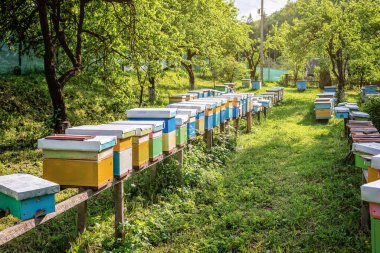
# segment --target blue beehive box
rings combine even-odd
[[[335,114],[335,116],[336,118],[347,119],[349,118],[349,109],[345,107],[339,107],[339,106],[334,108]]]
[[[324,92],[331,92],[335,93],[336,91],[336,86],[325,86],[324,88]]]
[[[212,97],[210,98],[200,99],[200,101],[208,101],[217,102],[219,106],[219,102],[220,104],[220,120],[219,125],[220,123],[221,122],[225,122],[227,118],[226,117],[226,110],[229,109],[229,105],[228,98],[220,97]],[[214,123],[217,123],[218,125],[218,121]]]
[[[297,87],[298,91],[305,91],[307,88],[307,81],[305,80],[299,80],[301,81],[297,81]]]
[[[365,86],[364,89],[365,90],[365,94],[373,94],[377,93],[377,86],[375,85],[368,85],[370,86]]]
[[[204,128],[205,130],[209,130],[213,128],[214,126],[214,119],[213,121],[214,115],[213,117],[214,111],[215,106],[216,108],[216,103],[212,102],[207,102],[199,100],[191,100],[193,101],[189,101],[181,103],[181,104],[194,105],[198,105],[205,106],[205,111],[204,116],[205,114],[204,123]]]
[[[188,91],[187,93],[192,94],[196,94],[197,96],[197,98],[203,98],[204,96],[203,97],[204,92],[199,90],[190,90],[192,91]]]
[[[177,111],[177,115],[186,115],[190,118],[189,119],[187,123],[187,135],[188,139],[192,139],[196,137],[196,120],[197,110],[195,109],[178,109]]]
[[[13,175],[0,176],[0,209],[5,211],[9,210],[10,214],[22,220],[32,219],[38,216],[45,215],[55,211],[55,193],[59,192],[60,188],[58,184],[46,180],[27,174],[11,174]]]
[[[261,89],[262,88],[262,84],[261,81],[252,81],[251,86],[252,84],[252,89],[255,90]]]

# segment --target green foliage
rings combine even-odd
[[[374,98],[370,98],[362,105],[363,107],[363,111],[368,113],[370,116],[373,123],[377,129],[380,129],[380,98],[376,97],[372,97]]]

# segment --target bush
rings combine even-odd
[[[371,98],[366,101],[363,106],[363,110],[368,113],[369,113],[372,121],[375,126],[379,131],[380,129],[380,97],[374,97],[376,98]]]

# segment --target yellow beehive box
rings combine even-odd
[[[146,136],[136,136],[132,137],[132,159],[133,167],[136,169],[140,169],[147,166],[149,161],[149,135],[144,135]]]
[[[75,187],[89,187],[100,188],[113,180],[113,148],[116,143],[116,136],[95,136],[73,135],[54,135],[38,140],[38,147],[44,150],[43,173],[43,178],[64,186]]]
[[[315,109],[316,117],[331,117],[331,109],[317,109],[316,111]]]

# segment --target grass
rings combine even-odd
[[[347,141],[343,136],[343,123],[335,118],[326,124],[316,123],[313,114],[313,100],[319,91],[314,88],[300,94],[293,88],[286,88],[284,103],[270,110],[268,119],[259,124],[255,122],[252,133],[239,135],[235,151],[231,135],[225,145],[218,146],[210,153],[205,152],[202,140],[186,149],[183,173],[185,184],[182,188],[178,185],[173,168],[175,161],[170,160],[158,168],[158,179],[151,183],[149,170],[126,183],[127,200],[126,223],[126,241],[116,243],[113,238],[113,228],[112,191],[107,191],[90,201],[88,227],[83,235],[77,236],[75,232],[75,209],[5,245],[0,252],[60,252],[64,251],[79,252],[100,252],[104,251],[127,252],[369,252],[369,236],[360,231],[360,195],[361,171],[350,165],[344,164],[343,160],[348,151]],[[1,163],[0,173],[9,173],[21,167],[38,175],[41,167],[41,153],[27,145],[14,150],[10,148],[0,156]],[[10,218],[0,223],[3,228],[15,221]],[[352,101],[356,100],[355,92],[350,92],[347,97]],[[34,137],[45,134],[37,128]],[[63,193],[58,199],[63,199],[72,193]],[[16,143],[8,137],[8,147]],[[16,136],[8,131],[8,136]]]

